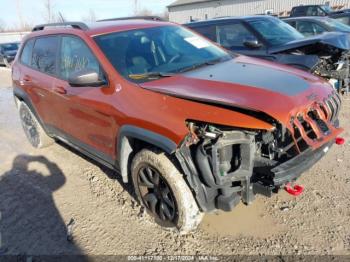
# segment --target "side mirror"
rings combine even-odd
[[[106,84],[106,81],[104,80],[99,79],[99,73],[91,69],[84,69],[79,71],[78,71],[71,74],[68,79],[69,84],[73,87],[81,87],[92,86],[97,87]]]
[[[248,39],[243,42],[243,43],[246,47],[254,49],[257,49],[263,46],[261,45],[263,44],[259,43],[259,41],[257,39]]]

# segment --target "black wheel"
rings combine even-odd
[[[155,222],[165,228],[172,229],[177,228],[180,233],[186,233],[196,228],[202,219],[202,214],[199,210],[191,191],[187,185],[183,177],[167,156],[163,153],[144,149],[135,156],[132,163],[132,177],[136,193],[141,203],[146,209],[149,214],[155,219]]]
[[[42,148],[46,147],[50,145],[55,141],[47,135],[43,129],[34,115],[26,104],[20,101],[19,106],[19,113],[22,126],[26,136],[31,145],[36,148]]]

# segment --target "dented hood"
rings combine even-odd
[[[273,54],[300,48],[315,45],[317,44],[322,45],[326,45],[334,47],[343,50],[349,50],[350,48],[350,34],[346,33],[336,32],[329,32],[322,34],[318,35],[297,40],[292,41],[280,46],[273,47],[269,48],[269,53]]]
[[[316,101],[321,101],[333,92],[330,85],[323,80],[310,74],[300,70],[267,61],[244,56],[239,56],[231,60],[214,65],[209,65],[205,67],[171,77],[161,79],[140,84],[140,86],[146,89],[185,99],[206,103],[229,106],[233,108],[240,108],[267,114],[282,123],[286,124],[290,121],[290,117],[309,106]]]

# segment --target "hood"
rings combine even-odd
[[[282,123],[286,124],[290,121],[290,117],[295,115],[299,112],[312,104],[316,101],[322,101],[332,93],[332,87],[323,80],[319,78],[300,70],[267,61],[244,56],[239,56],[231,60],[214,65],[209,65],[199,69],[170,77],[140,84],[141,87],[150,90],[181,98],[207,103],[228,106],[234,108],[247,109],[253,111],[267,114]]]
[[[285,44],[281,46],[278,46],[269,48],[269,53],[271,53],[272,54],[299,48],[304,47],[309,45],[313,45],[317,44],[326,45],[332,46],[343,50],[349,50],[350,48],[350,33],[332,32],[322,34],[318,35],[297,40],[292,41]]]

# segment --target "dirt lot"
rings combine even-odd
[[[282,192],[269,199],[259,196],[251,206],[247,207],[240,205],[233,212],[207,215],[198,230],[192,234],[183,236],[164,231],[154,224],[149,217],[141,212],[133,197],[133,193],[129,185],[123,185],[120,179],[111,172],[64,146],[57,144],[43,150],[36,150],[30,147],[22,131],[14,104],[9,81],[10,71],[0,68],[0,230],[2,237],[2,245],[0,254],[28,254],[32,255],[55,254],[77,254],[110,255],[115,254],[136,255],[193,255],[197,254],[218,255],[241,254],[350,254],[350,160],[350,143],[340,147],[335,145],[326,157],[302,177],[299,182],[305,186],[305,193],[297,199]],[[349,97],[344,99],[341,121],[346,130],[343,136],[350,142],[350,124],[349,118],[350,102]],[[74,241],[69,243],[66,239],[66,225],[73,218],[75,223],[72,229]]]

